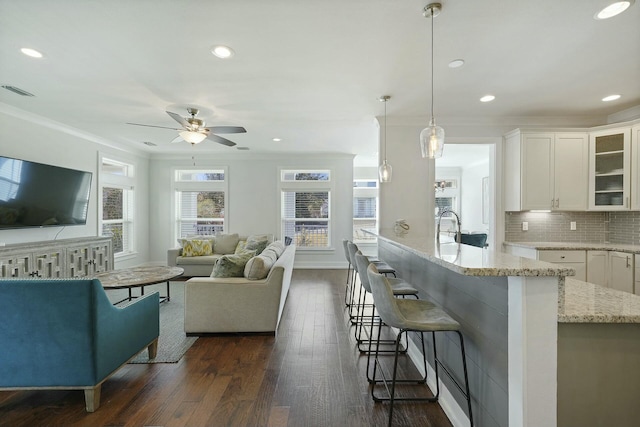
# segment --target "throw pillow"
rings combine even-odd
[[[244,272],[245,266],[250,259],[255,256],[255,251],[246,251],[238,254],[229,254],[221,256],[214,265],[211,277],[215,278],[238,277],[242,277]]]
[[[285,249],[285,245],[281,242],[283,241],[277,240],[279,241],[275,241],[267,246],[267,248],[270,248],[274,250],[277,255],[277,257],[280,257],[284,251]]]
[[[217,254],[234,254],[237,245],[239,241],[239,236],[236,232],[235,234],[225,234],[217,235],[215,241],[214,252]]]
[[[247,238],[246,245],[246,250],[255,250],[257,256],[267,247],[268,243],[268,239],[267,235],[252,235]]]
[[[237,245],[234,252],[236,254],[246,251],[246,249],[247,241],[241,240],[240,240]]]
[[[205,240],[194,239],[190,240],[187,240],[183,242],[182,256],[187,257],[201,256],[212,255],[213,252],[210,240]]]
[[[258,280],[265,279],[277,259],[275,252],[269,249],[265,249],[263,253],[250,259],[247,263],[244,270],[244,277],[251,280]]]

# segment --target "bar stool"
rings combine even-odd
[[[372,398],[377,402],[386,401],[390,402],[388,426],[392,425],[393,407],[395,401],[438,401],[439,395],[439,366],[446,373],[466,399],[471,427],[473,427],[473,420],[463,336],[460,332],[460,324],[439,307],[427,301],[419,300],[404,300],[395,298],[391,287],[386,277],[376,272],[373,266],[368,266],[367,273],[372,293],[380,319],[389,326],[399,329],[395,344],[396,348],[390,387],[388,378],[379,362],[379,349],[380,329],[378,333],[378,340],[374,359],[373,374],[373,383],[371,387]],[[423,341],[425,332],[431,332],[433,340],[434,367],[436,378],[436,392],[433,398],[395,398],[395,391],[399,348],[402,335],[410,331],[419,332]],[[435,333],[446,331],[455,332],[459,336],[464,376],[464,390],[445,365],[438,359],[436,346]],[[375,386],[379,383],[383,383],[388,393],[388,397],[380,397],[375,395]],[[378,367],[381,372],[381,380],[376,380],[376,374]],[[426,367],[426,354],[423,349],[424,362]]]
[[[345,293],[345,306],[350,308],[351,302],[349,296],[352,284],[355,280],[353,279],[352,274],[355,274],[355,270],[352,268],[352,264],[351,259],[349,253],[349,249],[348,244],[352,242],[347,239],[342,240],[345,257],[348,263],[348,267],[346,284]],[[377,258],[369,257],[370,262],[377,263],[381,262]]]
[[[355,307],[356,311],[359,307],[355,304],[355,295],[356,281],[359,275],[359,272],[355,260],[355,253],[359,250],[356,244],[352,242],[347,242],[347,245],[351,264],[353,269],[353,273],[351,285],[351,292],[350,303],[348,304],[349,310],[349,317],[352,324],[356,324],[355,318],[357,317],[353,310]],[[396,274],[394,269],[383,261],[373,261],[374,265],[378,268],[379,272],[384,275],[391,274],[396,278]],[[358,299],[359,301],[362,291],[362,287],[359,287]],[[366,275],[366,271],[362,273]]]
[[[371,312],[370,321],[366,324],[371,327],[370,333],[368,339],[363,339],[362,334],[365,325],[364,316],[366,295],[371,293],[371,289],[369,281],[368,274],[361,274],[361,284],[365,291],[363,298],[359,302],[359,319],[357,329],[354,334],[360,352],[367,354],[367,365],[366,372],[368,381],[373,383],[373,379],[369,374],[370,360],[372,352],[373,334],[375,321],[375,300],[371,305]],[[386,278],[390,286],[394,297],[404,297],[411,296],[418,300],[418,290],[402,279],[394,278]],[[374,272],[379,272],[374,264],[370,263],[367,257],[357,251],[355,255],[357,268],[365,273],[370,266]],[[378,340],[380,344],[395,344],[395,340]],[[425,382],[426,376],[417,380],[408,380],[411,382]],[[380,353],[395,353],[395,350],[379,350]],[[368,344],[368,349],[363,349],[362,344]],[[379,322],[378,327],[383,327],[382,322]],[[401,351],[407,351],[406,348]]]
[[[350,306],[350,302],[348,299],[351,281],[352,268],[351,259],[350,259],[348,246],[349,240],[344,239],[342,240],[344,251],[345,257],[348,263],[347,277],[345,291],[345,306],[348,307]]]

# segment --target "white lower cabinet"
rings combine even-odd
[[[632,293],[634,292],[634,263],[633,254],[621,252],[611,251],[609,253],[609,287],[614,289]]]
[[[586,281],[586,272],[587,268],[586,251],[584,250],[538,250],[538,260],[548,262],[559,264],[563,266],[574,268],[577,274],[573,278],[583,281]]]
[[[608,251],[591,251],[587,251],[587,267],[586,282],[593,283],[604,287],[608,287],[608,257],[609,259]]]

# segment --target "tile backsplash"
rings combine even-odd
[[[636,245],[640,245],[640,212],[610,212],[609,215],[610,220],[609,227],[609,241],[615,243],[629,244]]]
[[[505,217],[505,241],[520,242],[593,242],[597,243],[606,242],[640,245],[640,212],[506,212]],[[576,221],[576,231],[569,230],[571,221]],[[528,222],[528,231],[522,231],[522,222]]]

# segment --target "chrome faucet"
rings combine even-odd
[[[436,240],[439,245],[440,241],[440,236],[441,220],[445,213],[452,213],[456,217],[457,229],[455,241],[459,243],[461,242],[461,223],[460,218],[457,213],[455,213],[452,209],[446,208],[439,213],[436,234]]]

